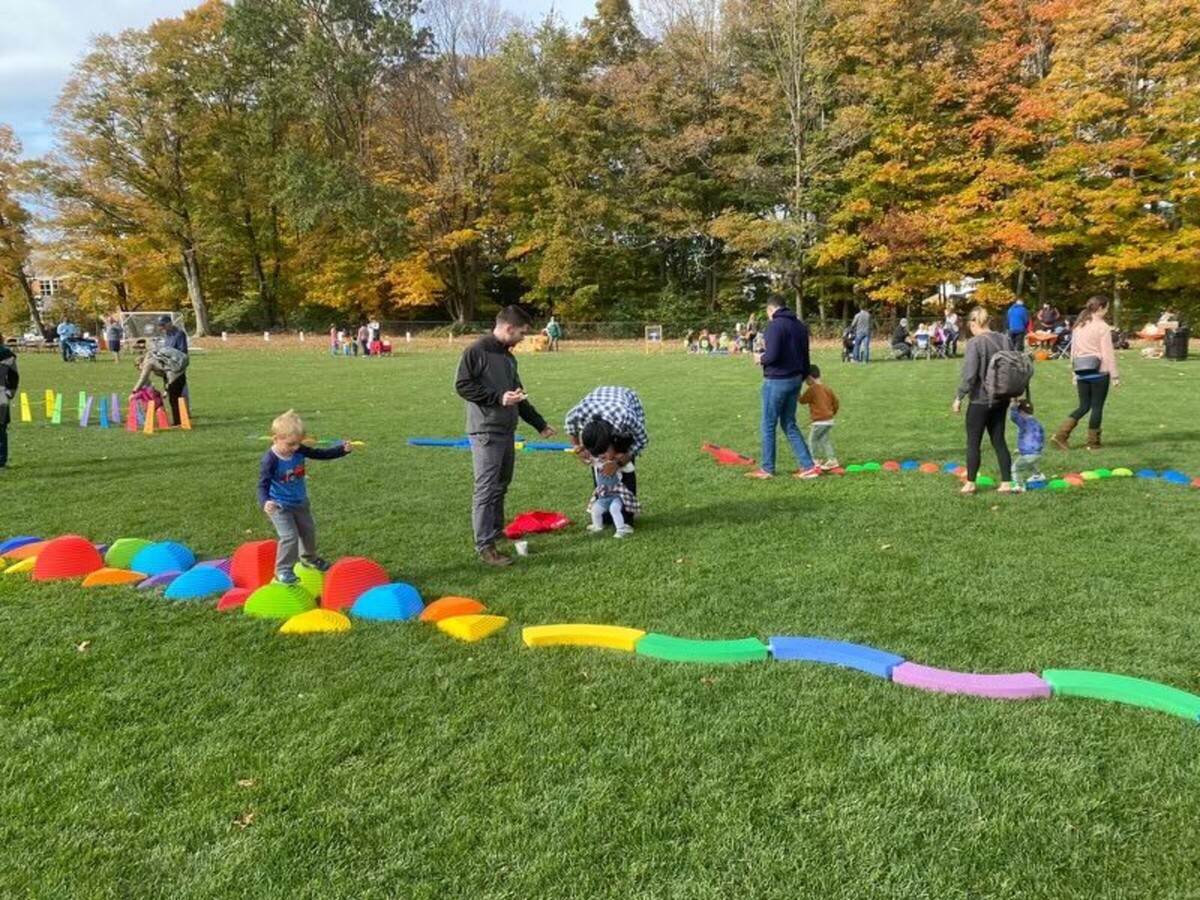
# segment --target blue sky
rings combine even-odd
[[[176,15],[196,4],[197,0],[0,0],[0,122],[11,124],[24,145],[26,156],[38,156],[50,148],[53,136],[47,118],[61,88],[76,60],[84,53],[92,36],[147,26],[156,19]],[[525,18],[538,18],[552,8],[565,20],[574,24],[594,9],[594,0],[501,0],[503,5]]]

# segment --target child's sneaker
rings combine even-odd
[[[302,566],[322,572],[328,571],[330,567],[330,563],[320,557],[302,557],[300,563]]]
[[[275,582],[286,585],[295,585],[299,583],[299,577],[292,572],[287,572],[285,573],[276,573]]]
[[[805,480],[810,480],[819,478],[822,473],[822,469],[814,465],[809,468],[795,472],[793,476],[795,478]]]
[[[604,530],[604,525],[589,524],[586,526],[586,530],[591,533],[598,533]]]
[[[626,525],[616,530],[614,537],[619,539],[633,534],[634,530],[632,526]]]
[[[1039,472],[1039,473],[1030,476],[1027,480],[1027,484],[1038,484],[1043,483],[1047,480],[1045,475]]]
[[[827,473],[832,472],[842,467],[836,458],[823,461],[819,467],[823,473]]]

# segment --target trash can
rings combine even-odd
[[[1164,355],[1166,359],[1177,360],[1186,360],[1188,356],[1188,343],[1191,329],[1185,324],[1181,323],[1174,329],[1168,330],[1164,336]]]

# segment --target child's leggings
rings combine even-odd
[[[282,581],[287,581],[294,577],[294,566],[302,557],[307,558],[316,555],[316,527],[310,511],[310,505],[306,501],[303,505],[294,507],[283,507],[269,515],[276,529],[278,537],[276,564],[276,574]]]
[[[810,451],[814,460],[826,460],[836,459],[836,454],[832,442],[832,430],[834,426],[832,422],[814,423],[811,427],[809,441]]]
[[[1020,454],[1013,463],[1013,472],[1014,480],[1019,486],[1024,487],[1030,476],[1039,473],[1039,463],[1041,454]]]
[[[593,504],[591,514],[593,526],[597,530],[603,529],[604,517],[606,512],[610,515],[615,527],[618,531],[627,527],[623,514],[623,505],[621,499],[613,499],[607,510],[603,509],[599,503]]]

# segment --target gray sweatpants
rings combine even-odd
[[[1013,478],[1018,486],[1024,487],[1030,477],[1040,473],[1040,453],[1036,454],[1022,454],[1016,457],[1013,466]]]
[[[834,426],[832,422],[813,423],[810,429],[809,446],[811,454],[814,460],[826,461],[832,459],[836,459],[836,454],[833,447],[832,438],[832,431]]]
[[[277,532],[278,542],[275,567],[276,575],[284,580],[290,580],[295,566],[301,557],[311,557],[316,555],[316,528],[307,500],[303,505],[295,507],[284,507],[269,515]]]
[[[472,520],[476,550],[481,550],[502,536],[505,522],[504,503],[507,490],[512,480],[515,460],[514,438],[512,434],[481,433],[470,435],[474,473],[474,490],[472,504]]]

